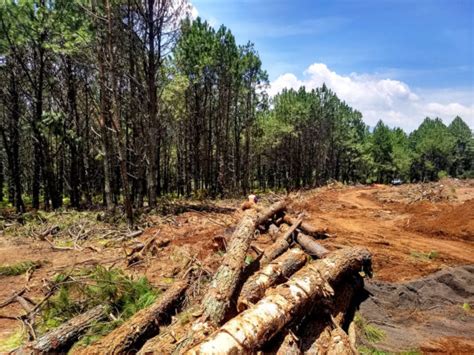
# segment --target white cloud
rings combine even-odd
[[[442,118],[448,124],[456,115],[460,115],[470,126],[474,128],[474,106],[472,98],[473,94],[471,89],[467,93],[454,90],[439,90],[443,93],[434,90],[427,92],[419,91],[415,92],[404,82],[387,78],[382,79],[376,75],[353,73],[349,75],[342,75],[330,70],[324,63],[313,63],[304,73],[303,78],[299,79],[295,74],[287,73],[282,75],[272,82],[269,91],[270,97],[276,94],[286,87],[296,89],[302,86],[311,89],[319,87],[324,83],[342,99],[362,113],[367,124],[373,127],[380,118],[391,126],[398,126],[410,131],[416,128],[426,116]]]
[[[190,4],[190,13],[191,19],[195,19],[199,16],[199,12],[195,6],[191,3]]]

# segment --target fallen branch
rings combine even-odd
[[[259,271],[250,277],[243,285],[237,304],[237,308],[239,312],[244,310],[261,299],[265,295],[265,291],[272,286],[287,279],[304,265],[306,261],[306,255],[300,248],[293,248],[279,257],[269,264],[265,266]]]
[[[224,354],[248,352],[257,350],[277,333],[320,298],[326,298],[333,295],[332,284],[337,282],[342,276],[370,267],[371,255],[366,249],[358,248],[348,248],[333,252],[324,259],[318,260],[306,266],[291,277],[287,283],[278,286],[269,292],[267,296],[253,306],[229,321],[202,343],[189,350],[187,354],[217,353]]]
[[[119,354],[128,353],[141,347],[149,337],[155,335],[162,318],[172,312],[181,299],[189,285],[188,280],[176,281],[153,305],[138,312],[129,320],[121,326],[110,333],[92,346],[86,348],[79,354]]]
[[[15,292],[9,297],[4,301],[0,303],[0,308],[2,308],[14,302],[15,302],[17,297],[23,295],[23,294],[26,290],[26,287],[25,287],[20,290]]]
[[[16,350],[14,353],[19,354],[28,354],[47,353],[64,351],[93,323],[105,318],[105,306],[100,305],[86,312],[71,319],[55,329],[45,334],[35,341],[28,343],[24,346]]]
[[[49,244],[54,251],[62,251],[75,250],[75,248],[71,247],[61,247],[54,245],[54,243],[49,240],[49,239],[45,237],[44,240],[45,241]]]

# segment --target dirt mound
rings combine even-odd
[[[427,277],[406,283],[391,283],[376,281],[366,283],[367,298],[360,305],[360,316],[368,323],[378,328],[385,334],[380,341],[370,344],[363,344],[385,351],[404,351],[416,349],[422,349],[426,351],[456,351],[460,349],[466,349],[474,350],[474,345],[470,339],[474,333],[474,314],[471,309],[474,304],[474,265],[453,268],[447,268]],[[455,338],[456,342],[448,341]]]
[[[406,228],[411,231],[429,234],[438,237],[449,239],[458,239],[470,241],[474,241],[474,199],[471,199],[461,204],[456,205],[440,204],[436,204],[425,201],[406,206],[406,212],[410,213],[411,217],[407,221]]]

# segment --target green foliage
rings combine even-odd
[[[104,335],[138,311],[152,304],[156,299],[158,295],[157,291],[152,288],[147,279],[143,277],[136,280],[126,275],[119,269],[107,269],[101,266],[93,268],[80,270],[73,275],[67,274],[60,274],[56,276],[54,281],[59,287],[58,292],[47,303],[42,313],[42,318],[40,329],[44,332],[61,324],[69,319],[98,305],[108,305],[110,313],[114,315],[115,320],[107,322],[101,322],[93,326],[89,333],[97,335]],[[86,337],[86,342],[91,341],[90,337]]]
[[[0,276],[13,276],[20,275],[25,273],[29,270],[37,268],[41,266],[42,262],[28,261],[23,261],[25,262],[20,262],[15,264],[9,265],[1,265],[0,268]]]
[[[414,153],[414,158],[411,170],[412,176],[417,180],[425,181],[426,180],[436,180],[438,172],[442,170],[448,170],[451,164],[455,143],[455,139],[440,119],[434,119],[426,118],[420,126],[410,136],[410,143]]]

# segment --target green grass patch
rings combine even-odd
[[[28,270],[33,269],[39,268],[42,264],[41,262],[37,261],[25,261],[14,264],[8,265],[1,265],[0,268],[0,276],[14,276],[21,275],[27,272]]]
[[[470,304],[466,302],[462,305],[463,310],[468,313],[471,312],[472,308]]]
[[[387,355],[391,353],[384,351],[367,347],[365,346],[361,346],[357,349],[361,355]]]
[[[424,252],[422,252],[412,251],[410,254],[412,257],[419,260],[430,261],[437,259],[439,256],[439,252],[435,251],[431,251],[426,253]]]
[[[361,346],[357,348],[361,355],[391,355],[396,353],[393,353],[378,349],[365,346]],[[395,354],[400,355],[419,355],[423,354],[420,351],[416,350],[410,350],[406,351],[398,352]]]
[[[356,313],[354,320],[356,326],[365,339],[371,343],[375,343],[380,341],[385,338],[385,332],[373,325],[368,323],[360,314],[361,313]]]
[[[26,335],[25,331],[21,328],[17,328],[19,329],[14,333],[6,338],[2,339],[0,339],[0,353],[8,353],[16,349],[22,345],[22,344],[26,339]]]

